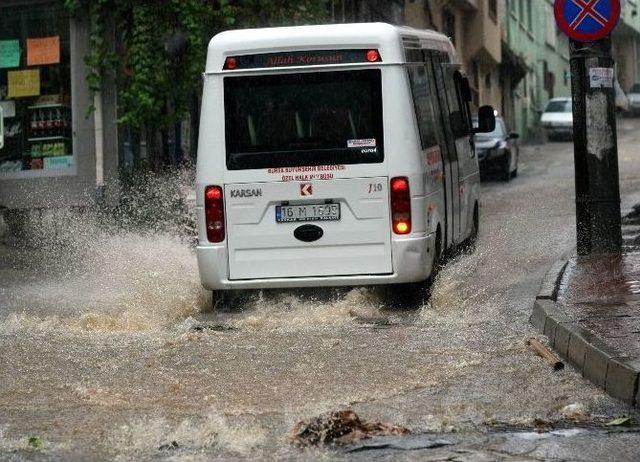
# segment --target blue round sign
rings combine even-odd
[[[559,28],[568,36],[576,41],[589,42],[600,40],[608,36],[614,29],[617,25],[621,14],[621,7],[620,0],[555,0],[555,12],[556,22]]]

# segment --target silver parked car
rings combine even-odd
[[[635,116],[640,115],[640,83],[635,83],[631,88],[628,93],[629,106],[628,113]]]
[[[566,97],[550,99],[541,117],[541,123],[548,139],[572,139],[573,135],[573,123],[572,102],[571,98]]]

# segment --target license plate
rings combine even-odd
[[[295,222],[322,221],[340,221],[340,204],[310,204],[308,205],[298,205],[276,206],[276,222],[280,223]]]

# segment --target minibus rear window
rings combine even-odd
[[[381,72],[377,69],[365,70],[229,77],[224,78],[227,168],[233,170],[322,165],[380,163],[384,159],[383,138]]]

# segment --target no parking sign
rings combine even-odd
[[[568,36],[574,40],[582,42],[594,42],[602,39],[606,37],[614,30],[618,23],[621,12],[621,7],[620,0],[555,0],[555,16],[558,27]]]

